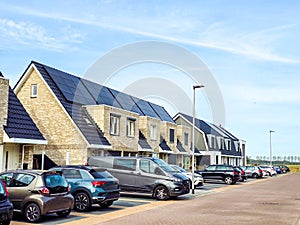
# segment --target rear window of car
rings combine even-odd
[[[89,171],[91,175],[95,178],[113,178],[113,176],[107,171],[97,171],[93,169]]]
[[[65,187],[69,186],[68,185],[67,181],[65,179],[62,175],[58,174],[46,174],[44,177],[45,185],[46,187],[51,188],[60,186]]]

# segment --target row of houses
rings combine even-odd
[[[84,164],[89,156],[96,155],[104,156],[108,155],[121,156],[147,156],[158,157],[169,163],[176,164],[187,168],[191,168],[192,156],[192,117],[179,112],[173,119],[164,107],[70,74],[37,62],[31,62],[15,86],[13,90],[9,87],[9,81],[1,75],[0,79],[0,154],[1,170],[20,168],[47,169],[55,165],[68,164]],[[245,141],[238,139],[224,128],[202,120],[196,119],[195,128],[195,150],[194,154],[196,167],[200,168],[213,163],[226,163],[236,165],[245,165]]]

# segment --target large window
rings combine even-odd
[[[170,143],[174,143],[175,137],[175,130],[174,129],[170,129],[170,134],[169,132],[170,136],[169,139]]]
[[[114,159],[113,166],[114,169],[118,169],[125,170],[135,171],[136,169],[136,159],[116,159],[118,158]]]
[[[154,125],[150,125],[150,139],[152,140],[156,140],[156,126]]]
[[[119,115],[111,114],[110,117],[110,134],[113,135],[119,135],[120,120],[120,116]]]
[[[127,136],[130,137],[134,137],[135,133],[135,122],[136,120],[132,118],[127,118]]]

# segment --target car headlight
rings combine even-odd
[[[181,183],[182,181],[182,179],[178,178],[173,178],[173,181],[176,182]]]

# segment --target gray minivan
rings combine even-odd
[[[130,192],[151,193],[153,197],[159,200],[165,200],[169,198],[189,193],[190,189],[189,184],[189,178],[171,168],[166,162],[158,158],[140,157],[115,157],[107,156],[109,157],[92,156],[88,158],[88,165],[93,166],[96,171],[98,167],[107,169],[112,175],[119,179],[121,191]]]

